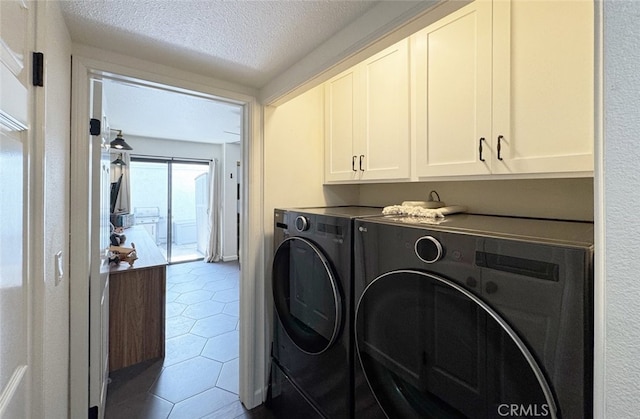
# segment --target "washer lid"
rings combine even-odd
[[[328,260],[319,247],[309,240],[301,237],[289,237],[280,244],[275,253],[272,271],[272,290],[276,311],[286,333],[299,349],[308,354],[319,354],[330,348],[339,336],[343,323],[343,302],[337,278]]]
[[[355,316],[356,354],[370,388],[388,418],[461,418],[540,417],[556,418],[556,405],[549,385],[541,369],[527,347],[510,326],[490,307],[479,298],[450,280],[425,272],[409,270],[399,270],[381,275],[368,285],[358,303]]]

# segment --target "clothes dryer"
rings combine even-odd
[[[382,217],[356,220],[354,237],[356,259],[354,290],[356,301],[354,327],[356,356],[355,369],[355,418],[474,418],[537,417],[579,419],[592,417],[593,305],[593,227],[591,223],[568,222],[469,215],[450,215],[440,221],[407,217]]]
[[[296,391],[322,418],[350,418],[353,413],[353,354],[352,331],[353,305],[352,285],[353,277],[353,223],[356,217],[381,216],[381,208],[363,207],[323,207],[285,210],[275,209],[275,249],[272,273],[272,287],[275,311],[272,359],[273,369],[271,386],[272,392],[272,401],[285,395],[279,390],[288,389]],[[297,407],[295,412],[289,412],[290,418],[300,414]]]

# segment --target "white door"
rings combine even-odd
[[[27,264],[29,243],[28,234],[27,166],[29,129],[32,119],[29,110],[31,100],[30,82],[31,68],[29,64],[33,45],[32,22],[35,4],[30,2],[2,0],[0,4],[0,198],[0,410],[1,418],[31,418],[29,379],[31,372],[32,346],[29,340],[33,329],[32,300],[33,290],[28,278]]]
[[[103,419],[106,400],[109,364],[108,359],[109,315],[109,271],[108,256],[110,229],[110,171],[109,136],[110,132],[107,119],[104,114],[105,102],[101,80],[92,80],[91,90],[92,98],[92,118],[101,120],[101,132],[99,136],[91,136],[92,146],[91,150],[92,160],[91,208],[90,227],[91,234],[90,245],[91,249],[89,302],[89,340],[90,344],[89,363],[89,406],[93,408],[98,407],[98,417]]]

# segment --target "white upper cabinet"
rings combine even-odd
[[[416,169],[418,177],[490,174],[491,155],[491,2],[476,1],[431,25],[411,37],[411,44],[414,102],[413,114],[416,137]]]
[[[356,134],[355,130],[356,122],[354,98],[355,83],[354,78],[355,69],[351,69],[328,81],[325,85],[325,182],[356,180],[359,173],[356,168],[355,145]]]
[[[564,1],[500,0],[492,1],[477,0],[412,36],[413,76],[415,105],[412,111],[416,140],[416,173],[418,178],[500,174],[539,176],[589,176],[593,170],[594,114],[594,55],[593,2],[588,0]]]
[[[495,173],[547,173],[571,175],[580,172],[590,176],[593,170],[594,114],[594,6],[593,0],[554,1],[498,0],[494,2],[493,51],[493,140],[500,149],[492,168]]]
[[[408,39],[404,39],[325,83],[325,182],[350,182],[410,179],[409,57]]]
[[[428,180],[434,178],[517,178],[593,176],[594,116],[594,5],[592,0],[550,1],[516,0],[476,0],[325,83],[325,183],[402,180]]]

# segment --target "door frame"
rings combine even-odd
[[[122,80],[135,79],[181,91],[187,90],[211,97],[233,102],[243,106],[242,158],[245,163],[242,167],[242,178],[248,180],[242,184],[242,194],[247,198],[242,201],[241,226],[240,325],[240,362],[239,395],[241,401],[248,410],[260,404],[265,400],[268,371],[268,338],[263,318],[267,318],[264,287],[265,257],[263,246],[264,228],[263,172],[262,109],[255,96],[215,86],[222,83],[167,68],[162,68],[137,60],[129,60],[132,67],[101,61],[106,54],[99,53],[101,60],[72,54],[71,167],[70,257],[70,360],[87,360],[87,362],[70,362],[69,417],[86,417],[89,405],[88,394],[88,354],[89,311],[88,286],[90,233],[87,229],[89,222],[90,178],[88,132],[89,110],[89,81],[92,76],[105,76]],[[143,68],[154,68],[155,74]]]

